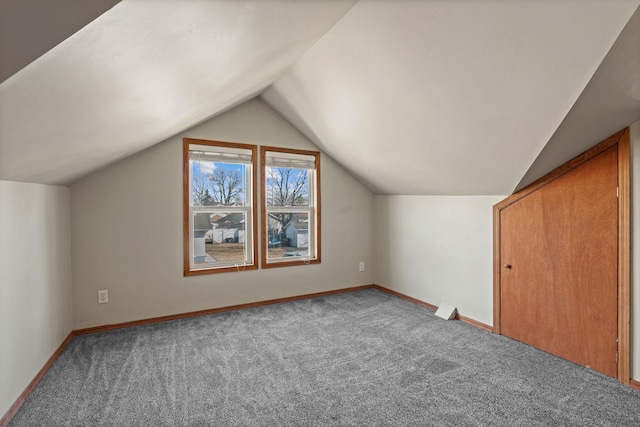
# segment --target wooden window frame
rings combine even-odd
[[[188,138],[183,138],[183,270],[184,276],[192,276],[230,272],[239,272],[247,270],[254,270],[258,268],[257,247],[258,226],[257,209],[257,145]],[[248,200],[250,204],[251,227],[245,227],[245,239],[251,238],[251,255],[252,259],[250,264],[246,263],[239,265],[192,269],[190,261],[191,257],[190,217],[191,207],[189,154],[191,145],[195,145],[250,150],[251,154],[251,176],[249,182],[252,187],[251,196]],[[252,233],[249,238],[248,233]]]
[[[261,202],[260,208],[261,214],[261,268],[274,268],[305,265],[316,264],[321,263],[321,177],[320,152],[314,151],[266,146],[261,146],[260,151]],[[313,205],[310,209],[310,212],[313,216],[313,229],[308,231],[314,234],[313,239],[313,248],[314,252],[313,257],[288,261],[281,260],[269,262],[267,257],[269,240],[268,239],[267,203],[266,190],[267,183],[266,176],[266,158],[268,152],[295,154],[311,156],[315,157],[315,173],[313,194],[314,198]]]

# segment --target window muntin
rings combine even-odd
[[[257,268],[255,244],[256,229],[255,208],[255,168],[257,147],[253,145],[186,139],[184,143],[184,224],[184,275],[201,274]]]
[[[263,219],[262,252],[262,268],[315,263],[320,262],[319,165],[320,156],[318,152],[285,149],[272,147],[262,147],[261,157],[262,161],[262,215]]]

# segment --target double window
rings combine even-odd
[[[257,236],[257,147],[253,145],[184,138],[183,151],[183,183],[184,189],[183,214],[184,276],[231,271],[240,271],[257,268]],[[261,147],[261,205],[262,226],[261,251],[263,268],[316,263],[320,262],[319,152],[266,147]]]

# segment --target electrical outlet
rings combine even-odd
[[[100,304],[107,303],[109,302],[108,297],[108,290],[99,290],[98,293],[98,303]]]
[[[365,262],[360,262],[359,265],[359,270],[360,272],[364,272],[365,270]]]

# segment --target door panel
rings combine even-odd
[[[616,145],[500,211],[500,256],[502,267],[500,278],[500,321],[502,334],[614,377],[617,372],[616,358],[617,344],[617,241],[618,229],[617,196],[617,167],[618,149]]]

